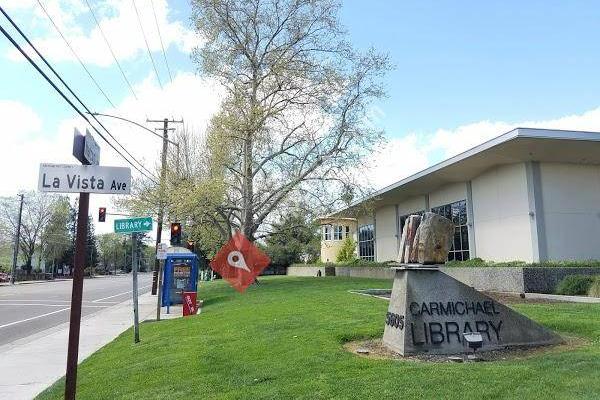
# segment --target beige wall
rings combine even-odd
[[[600,259],[600,167],[588,165],[540,163],[540,175],[543,213],[543,221],[545,228],[547,259],[551,260],[588,259]]]
[[[389,205],[377,209],[375,217],[375,235],[376,239],[375,243],[376,249],[376,261],[385,261],[396,260],[398,244],[396,233],[396,209],[394,205]]]
[[[418,197],[413,197],[398,203],[398,215],[401,216],[407,215],[411,213],[420,212],[425,210],[426,202],[424,196],[416,196]]]
[[[467,195],[467,190],[465,181],[444,186],[439,189],[434,191],[429,194],[429,204],[431,208],[447,204],[466,199]]]
[[[473,220],[473,225],[475,236],[476,256],[486,260],[503,261],[517,260],[526,261],[533,261],[527,182],[525,164],[520,163],[496,167],[472,180]]]
[[[326,262],[335,262],[338,254],[346,237],[345,236],[345,227],[343,231],[343,240],[334,240],[333,229],[331,235],[331,240],[324,240],[323,231],[323,225],[332,225],[350,226],[350,237],[357,243],[357,225],[356,221],[346,220],[327,220],[325,224],[322,220],[321,226],[321,261]]]

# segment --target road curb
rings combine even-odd
[[[21,399],[31,399],[51,385],[57,380],[64,376],[69,323],[66,322],[0,347],[0,375],[3,381],[0,387],[0,398]],[[79,363],[113,340],[133,325],[132,298],[115,305],[89,315],[82,318],[79,348]],[[139,296],[140,312],[140,319],[147,319],[156,309],[156,297],[149,292]]]

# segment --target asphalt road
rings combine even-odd
[[[0,346],[69,321],[72,280],[42,283],[20,284],[13,286],[0,286]],[[84,279],[82,311],[82,316],[88,315],[127,300],[132,297],[132,274]],[[152,273],[139,273],[138,278],[140,295],[151,290]]]

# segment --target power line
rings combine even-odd
[[[45,14],[61,37],[87,74],[104,97],[113,108],[117,108],[104,91],[96,80],[92,75],[88,69],[69,42],[63,34],[46,9],[43,5],[40,0],[37,0],[38,5],[40,6]]]
[[[140,28],[147,50],[150,59],[157,78],[159,85],[162,91],[163,88],[159,75],[158,71],[151,53],[148,42],[146,37],[138,10],[136,5],[135,0],[132,0],[132,1],[135,11]]]
[[[90,5],[88,0],[85,0],[85,2],[103,38],[111,54],[121,73],[131,92],[135,99],[139,101],[139,100],[133,88],[116,56],[97,18]]]
[[[148,170],[123,147],[112,135],[104,125],[93,115],[94,119],[132,159],[142,166],[150,175],[150,176],[143,172],[140,168],[133,164],[131,160],[123,155],[91,122],[79,109],[64,93],[32,59],[21,47],[7,31],[0,25],[0,30],[4,35],[13,45],[61,96],[96,132],[110,147],[135,169],[148,179],[157,184],[156,180],[152,173]],[[43,61],[46,65],[77,100],[89,113],[91,113],[89,109],[73,91],[39,51],[4,10],[0,5],[0,11],[9,21],[12,25],[32,48]]]
[[[163,55],[169,76],[171,84],[173,83],[173,81],[171,71],[168,62],[164,46],[156,13],[154,5],[153,0],[151,0],[151,4],[157,29],[161,45]]]

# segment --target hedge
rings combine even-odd
[[[595,279],[593,276],[579,275],[571,275],[564,278],[558,285],[556,289],[556,293],[562,295],[575,295],[573,296],[582,295],[587,295]]]

